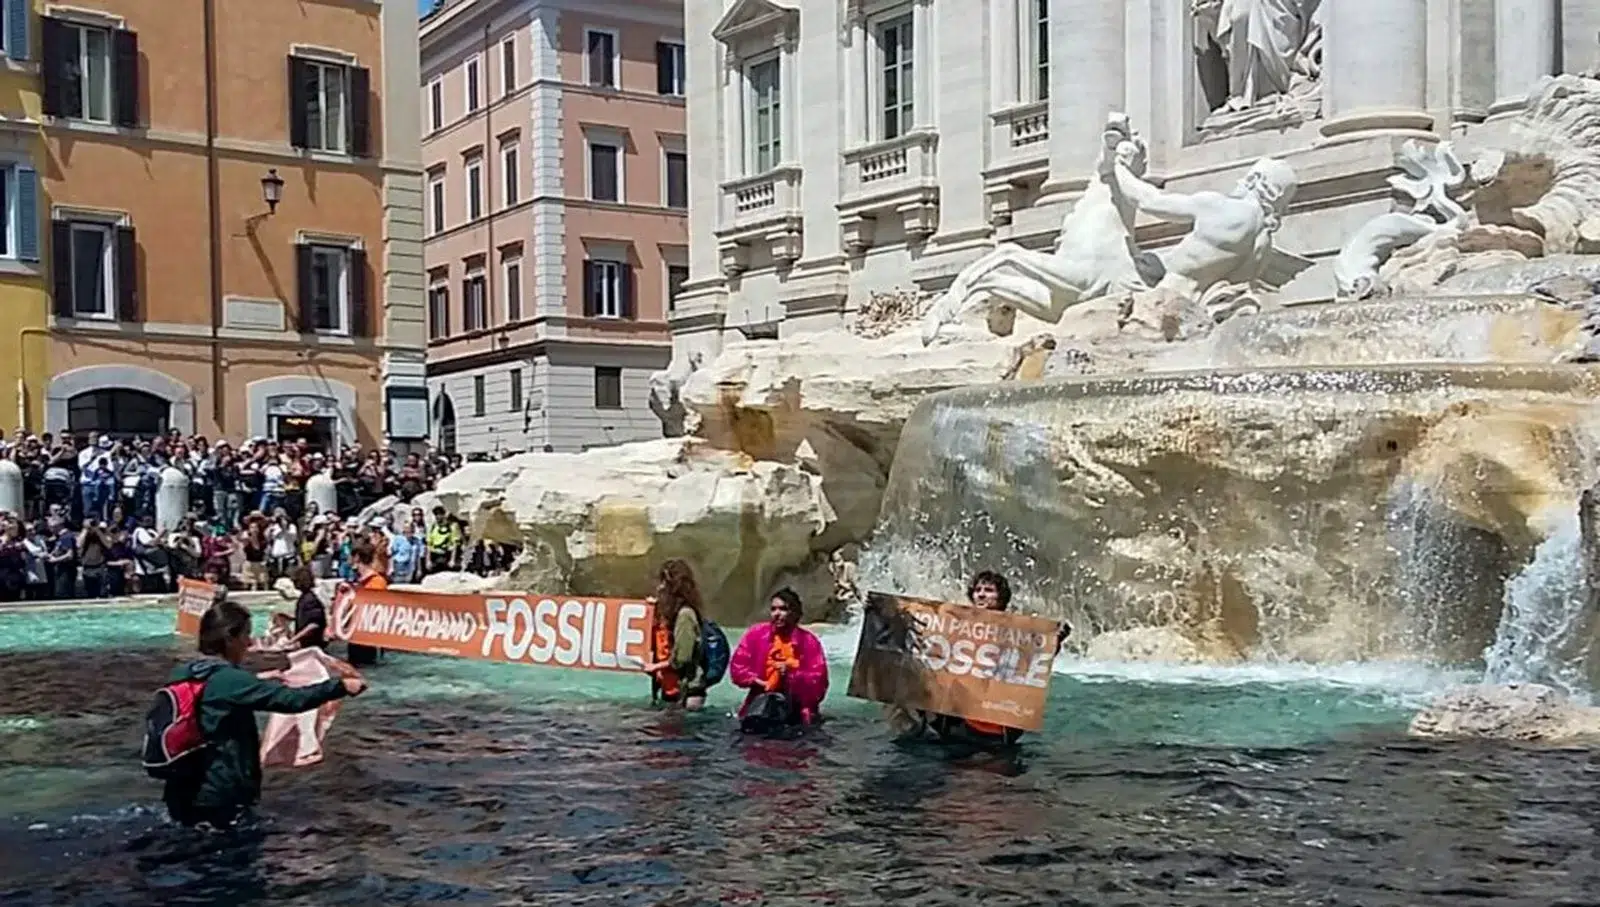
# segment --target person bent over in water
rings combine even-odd
[[[811,632],[799,626],[803,611],[801,599],[792,589],[784,588],[775,593],[769,604],[769,622],[751,627],[741,639],[732,657],[729,668],[733,683],[749,692],[738,714],[747,731],[766,733],[785,726],[809,725],[821,720],[820,705],[827,692],[829,679],[825,654],[820,640]]]
[[[935,713],[925,713],[926,726],[942,739],[963,740],[988,744],[1015,744],[1025,731],[988,722]],[[970,605],[981,609],[1002,612],[1009,610],[1013,592],[1005,577],[995,571],[981,571],[973,577],[968,587],[967,595]],[[1057,651],[1070,635],[1072,627],[1064,620],[1059,626],[1057,641]]]
[[[198,717],[207,748],[193,759],[191,770],[166,781],[163,798],[173,819],[188,826],[204,822],[220,828],[230,825],[259,800],[261,785],[260,742],[255,713],[261,711],[294,715],[311,710],[329,701],[362,693],[366,685],[360,678],[334,678],[308,687],[290,688],[268,675],[258,676],[239,666],[251,647],[251,615],[243,606],[223,600],[213,605],[201,618],[197,646],[204,657],[175,669],[171,681],[203,680]]]
[[[654,608],[654,618],[650,643],[650,660],[643,669],[652,676],[653,698],[671,704],[681,703],[687,710],[698,710],[704,706],[706,691],[704,660],[701,643],[702,622],[700,594],[690,566],[683,560],[674,558],[664,562],[659,571],[656,595],[650,600]]]

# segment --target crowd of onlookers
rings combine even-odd
[[[402,519],[385,511],[360,522],[357,514],[390,496],[407,503],[461,464],[460,457],[431,452],[401,456],[353,445],[325,454],[302,441],[281,443],[259,437],[240,445],[172,432],[162,437],[122,440],[90,432],[85,437],[16,434],[0,453],[22,472],[22,514],[0,513],[0,600],[89,598],[171,590],[179,577],[205,578],[237,588],[265,589],[303,564],[318,578],[354,577],[351,549],[364,536],[372,541],[393,582],[415,582],[430,571],[467,570],[483,573],[505,569],[512,554],[500,546],[469,543],[465,524],[438,506],[430,515],[415,507]],[[177,524],[158,530],[155,514],[164,470],[175,468],[187,477],[187,506]],[[306,495],[308,482],[320,473],[332,481],[336,506],[325,511]]]

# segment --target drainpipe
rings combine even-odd
[[[19,376],[17,380],[17,428],[27,430],[27,390],[26,386],[27,368],[26,345],[23,339],[32,334],[47,337],[51,334],[49,329],[35,326],[25,326],[18,331],[18,362]]]
[[[215,52],[216,22],[215,0],[203,0],[203,32],[206,123],[205,149],[207,169],[208,239],[210,315],[210,340],[213,410],[213,417],[219,435],[226,431],[221,338],[219,332],[223,318],[222,295],[220,180],[216,143],[218,128],[216,56]]]

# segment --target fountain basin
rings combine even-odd
[[[1580,366],[1429,364],[1367,367],[1285,368],[1081,378],[961,389],[928,397],[905,423],[863,578],[870,587],[945,598],[961,595],[963,578],[988,566],[1013,576],[1025,607],[1074,621],[1080,650],[1100,636],[1157,627],[1181,634],[1208,660],[1299,660],[1324,663],[1382,658],[1459,664],[1476,660],[1494,636],[1506,584],[1596,475],[1595,439],[1600,437],[1600,370]]]

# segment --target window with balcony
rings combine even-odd
[[[902,15],[877,24],[874,34],[876,54],[878,59],[878,77],[876,83],[878,140],[889,140],[902,136],[914,126],[915,106],[913,23],[911,15]]]
[[[446,228],[445,187],[445,173],[441,170],[429,175],[429,234],[437,234],[443,232]]]
[[[594,374],[594,404],[597,409],[621,409],[623,405],[622,396],[622,371],[620,367],[596,366]]]
[[[1049,34],[1049,0],[1021,0],[1029,6],[1029,27],[1025,58],[1028,69],[1024,82],[1025,90],[1031,90],[1030,100],[1042,101],[1049,98],[1050,39]]]
[[[370,154],[370,71],[362,67],[319,59],[291,56],[289,60],[290,76],[290,144],[297,148],[313,151],[364,156]]]
[[[628,319],[634,317],[632,269],[626,261],[602,259],[591,259],[584,262],[584,313],[585,317],[612,319]]]
[[[519,257],[506,257],[502,263],[502,278],[503,308],[507,323],[514,323],[522,320],[522,265]]]
[[[469,222],[479,220],[483,215],[483,161],[481,156],[475,156],[467,159],[464,169],[465,187],[467,203],[467,215]]]
[[[469,114],[478,110],[480,106],[480,63],[476,57],[466,61],[464,74],[466,110]]]
[[[750,171],[754,174],[764,173],[776,168],[781,160],[781,109],[780,60],[774,57],[749,66],[746,75],[749,108],[747,121],[750,125],[747,137]]]
[[[486,279],[481,269],[468,273],[462,283],[463,297],[463,330],[469,333],[485,329],[489,326],[486,293]]]
[[[682,43],[666,42],[656,42],[657,90],[659,95],[681,97],[685,95],[686,75],[686,60],[685,47]]]
[[[364,250],[343,244],[304,242],[296,245],[299,322],[300,333],[357,336],[366,336],[366,256]]]
[[[622,202],[622,150],[620,145],[590,138],[588,146],[589,198],[597,201]]]
[[[664,155],[665,184],[664,201],[666,208],[688,209],[688,186],[687,153],[679,151],[667,151]]]
[[[108,221],[64,219],[52,222],[53,288],[53,310],[58,317],[102,320],[137,321],[137,239],[133,228]]]
[[[137,33],[127,30],[46,16],[41,18],[44,59],[41,69],[44,85],[42,104],[44,114],[60,118],[133,128],[140,125],[139,96],[139,55]]]
[[[429,86],[429,115],[430,131],[437,131],[441,129],[443,124],[443,91],[442,80],[436,78]]]
[[[502,184],[502,207],[509,208],[520,202],[520,176],[519,147],[517,141],[511,140],[502,143],[500,148]]]
[[[449,286],[441,280],[431,286],[428,291],[428,323],[430,339],[440,339],[450,336]]]
[[[618,42],[617,33],[611,30],[590,28],[585,30],[586,63],[588,83],[593,86],[612,88],[619,88],[617,56]]]
[[[501,91],[501,97],[507,96],[516,90],[518,83],[517,68],[516,37],[513,35],[505,39],[501,45],[502,82]]]

